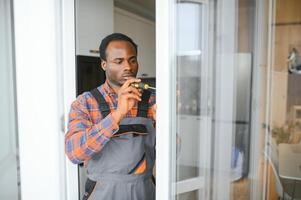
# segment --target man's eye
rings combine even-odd
[[[121,64],[122,62],[122,60],[115,60],[116,65],[117,64]]]
[[[137,63],[137,60],[135,59],[131,59],[130,62],[133,63]]]

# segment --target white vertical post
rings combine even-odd
[[[256,199],[265,198],[265,189],[266,185],[265,182],[266,176],[264,175],[266,170],[266,166],[260,167],[263,157],[263,147],[265,142],[266,142],[264,137],[262,137],[262,124],[261,113],[265,108],[264,101],[267,96],[263,97],[261,96],[267,88],[263,87],[266,84],[263,84],[266,77],[265,76],[264,69],[266,69],[267,60],[268,32],[268,26],[267,26],[269,19],[268,6],[269,2],[267,1],[256,0],[256,14],[255,23],[254,54],[254,69],[252,75],[253,78],[252,83],[252,100],[251,137],[250,156],[250,160],[254,161],[250,163],[250,174],[249,176],[251,180],[250,199]]]
[[[73,96],[75,90],[74,83],[74,21],[73,17],[74,7],[72,1],[60,1],[46,0],[42,1],[36,0],[14,0],[14,20],[15,40],[17,104],[19,143],[20,151],[21,191],[21,200],[38,200],[42,199],[47,200],[61,200],[66,199],[66,187],[64,149],[62,123],[61,119],[63,111],[63,100],[69,103],[71,96]],[[74,181],[78,175],[71,170],[66,171],[75,176]],[[66,87],[66,92],[63,93],[62,86]],[[64,72],[61,69],[68,65]],[[77,195],[72,198],[77,200]],[[66,6],[62,11],[62,5]],[[59,19],[63,16],[63,22]],[[64,83],[63,77],[67,79]]]
[[[230,197],[231,170],[230,166],[233,134],[235,133],[234,128],[232,123],[235,118],[235,99],[233,98],[235,93],[234,83],[234,78],[235,72],[234,68],[235,64],[235,55],[236,21],[237,17],[236,0],[222,0],[217,1],[216,20],[217,25],[216,54],[215,60],[216,59],[215,89],[214,87],[215,95],[215,125],[214,153],[212,156],[214,156],[214,178],[213,199],[229,199]]]
[[[272,112],[271,108],[272,100],[273,89],[272,84],[272,75],[274,63],[274,55],[275,33],[275,27],[277,26],[273,26],[276,20],[276,1],[274,0],[269,0],[268,3],[268,12],[269,16],[268,23],[268,40],[267,57],[268,55],[267,62],[267,84],[266,89],[267,93],[266,102],[266,110],[265,123],[269,126],[267,127],[272,126],[271,120]],[[263,177],[267,177],[268,178],[264,178],[263,185],[263,191],[262,196],[267,198],[268,199],[270,198],[270,194],[268,188],[271,183],[270,180],[270,173],[268,167],[268,165],[264,165],[264,172]],[[265,144],[266,146],[268,142],[271,142],[271,136],[268,127],[265,131]]]
[[[170,51],[171,43],[170,35],[171,27],[170,19],[171,11],[171,1],[156,1],[156,84],[157,88],[156,92],[157,96],[157,122],[156,127],[157,131],[156,150],[157,154],[156,165],[156,200],[167,200],[171,199],[171,137],[171,105],[172,99],[171,94],[171,84],[172,74],[170,73],[171,59],[171,55]]]
[[[62,32],[62,54],[63,74],[62,78],[63,80],[62,84],[63,88],[63,95],[64,99],[63,106],[64,131],[65,133],[67,129],[68,119],[68,115],[72,101],[76,98],[76,85],[75,58],[75,5],[74,0],[61,0],[62,7],[61,12],[62,20],[61,28]],[[66,187],[66,200],[77,200],[79,197],[79,193],[78,189],[79,187],[78,166],[73,164],[65,155],[65,165]]]

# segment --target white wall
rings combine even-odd
[[[114,12],[114,32],[118,32],[123,33],[131,37],[138,46],[138,56],[139,66],[138,77],[142,77],[144,73],[146,77],[155,77],[156,72],[155,61],[155,23],[151,21],[133,14],[124,10],[115,7]]]
[[[90,53],[89,50],[98,50],[102,38],[103,38],[107,35],[113,33],[113,0],[76,0],[76,55],[82,55],[99,57],[99,53]]]
[[[155,77],[155,24],[154,22],[124,10],[114,7],[112,0],[91,0],[87,1],[81,0],[76,0],[76,54],[81,55],[99,57],[99,53],[91,53],[90,50],[97,50],[101,41],[105,36],[114,32],[118,32],[123,33],[131,37],[138,45],[138,58],[140,66],[138,74],[139,77]]]

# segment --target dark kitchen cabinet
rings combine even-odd
[[[99,57],[85,56],[78,55],[76,58],[77,62],[76,74],[77,94],[78,95],[86,91],[92,90],[105,82],[105,73],[103,69],[101,68],[100,63],[100,59]]]

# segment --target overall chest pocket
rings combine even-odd
[[[119,128],[118,132],[113,135],[112,138],[120,137],[125,135],[132,134],[133,137],[136,137],[140,135],[147,135],[148,133],[146,126],[142,124],[131,124],[127,125],[119,125]],[[125,136],[124,138],[126,138]]]

